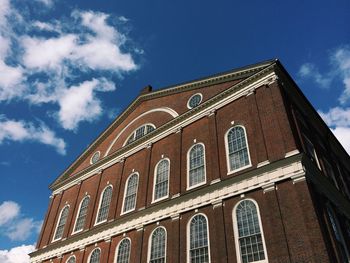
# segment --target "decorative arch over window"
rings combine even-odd
[[[76,259],[75,256],[73,256],[69,257],[69,259],[65,262],[68,263],[76,263]]]
[[[157,227],[152,233],[149,240],[148,258],[148,262],[151,263],[165,263],[166,261],[166,250],[167,236],[166,229],[163,227]]]
[[[137,192],[138,186],[138,173],[134,173],[130,175],[126,182],[126,186],[124,192],[124,200],[123,205],[122,214],[129,212],[135,209],[136,205]]]
[[[225,141],[227,157],[227,162],[228,172],[235,172],[251,166],[248,143],[246,133],[244,126],[238,125],[228,130],[225,136]]]
[[[233,211],[234,232],[236,248],[237,261],[241,263],[256,262],[262,263],[267,262],[267,258],[265,242],[263,234],[262,227],[259,210],[257,204],[254,200],[246,199],[239,202],[235,207]]]
[[[54,241],[58,240],[62,238],[64,232],[65,224],[66,224],[69,212],[69,205],[66,205],[61,211],[58,222],[56,228],[54,237],[53,241]]]
[[[97,249],[94,249],[90,255],[89,263],[100,263],[100,258],[101,252],[100,248],[95,248]]]
[[[192,188],[206,183],[206,174],[205,153],[205,148],[203,143],[197,143],[190,148],[187,155],[187,169],[188,173],[187,178],[187,189],[191,189]]]
[[[73,232],[75,233],[83,230],[85,224],[85,220],[87,215],[88,207],[90,199],[90,196],[85,196],[82,200],[79,207],[78,213],[76,219],[75,226]]]
[[[189,222],[187,228],[187,258],[188,258],[187,262],[204,263],[210,263],[210,255],[209,234],[208,221],[206,216],[203,214],[198,214],[193,216]]]
[[[100,202],[95,224],[98,224],[103,222],[107,220],[109,212],[109,209],[112,197],[112,191],[113,189],[112,185],[108,185],[103,191],[100,198]]]
[[[125,238],[121,241],[120,242],[116,251],[116,263],[129,263],[130,259],[131,242],[129,238]]]
[[[153,201],[157,201],[168,197],[169,193],[169,182],[170,164],[170,160],[168,159],[161,159],[157,164],[155,168],[154,181]]]
[[[124,144],[124,146],[129,144],[141,138],[147,134],[151,132],[156,129],[155,125],[150,123],[146,124],[145,124],[139,127],[135,130],[132,133],[128,138]]]

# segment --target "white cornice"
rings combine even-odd
[[[91,235],[71,243],[51,250],[31,258],[31,263],[38,263],[51,258],[66,254],[92,244],[108,239],[112,237],[149,224],[154,223],[166,218],[178,218],[180,214],[189,211],[211,204],[216,205],[228,198],[242,194],[246,192],[254,190],[265,189],[278,182],[290,178],[302,178],[305,174],[301,161],[299,160],[249,178],[235,182],[229,183],[224,181],[220,182],[222,184],[211,192],[199,194],[191,199],[180,198],[179,202],[168,206],[164,209],[159,209],[139,216],[135,214],[134,218],[127,221],[111,227],[98,233]]]
[[[238,99],[245,96],[253,91],[258,88],[264,85],[270,84],[278,78],[275,72],[271,72],[263,77],[232,94],[215,103],[193,115],[179,123],[173,126],[138,145],[126,152],[122,154],[115,157],[107,162],[101,164],[101,165],[90,171],[65,184],[53,191],[53,194],[56,194],[75,185],[79,183],[79,181],[84,180],[113,165],[123,159],[143,149],[148,145],[154,143],[183,128],[200,119],[209,115],[213,112]]]

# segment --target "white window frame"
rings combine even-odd
[[[252,165],[250,154],[250,150],[249,147],[248,138],[247,134],[246,129],[243,125],[233,125],[235,126],[231,126],[226,132],[224,136],[225,145],[226,157],[227,171],[227,175],[231,175],[232,174],[248,168],[253,166]],[[248,155],[249,163],[249,164],[244,166],[237,169],[231,170],[230,163],[229,153],[228,136],[229,132],[235,127],[239,127],[243,128],[246,142]]]
[[[93,253],[95,250],[99,250],[100,252],[100,258],[99,259],[100,263],[101,263],[101,254],[102,256],[101,249],[98,247],[95,248],[90,252],[87,263],[90,263],[91,257]]]
[[[256,263],[268,263],[268,257],[264,235],[263,227],[261,219],[260,210],[257,202],[253,199],[249,198],[244,198],[246,199],[241,199],[234,207],[232,211],[233,225],[235,243],[235,247],[237,260],[237,263],[242,263],[242,258],[240,249],[239,238],[238,223],[236,217],[236,211],[238,206],[242,201],[246,201],[247,200],[252,201],[255,205],[256,206],[259,223],[260,230],[262,239],[265,258],[264,260],[256,261],[253,262]]]
[[[56,223],[56,226],[53,237],[52,242],[54,242],[58,240],[62,239],[64,232],[68,219],[69,215],[70,205],[68,204],[66,205],[61,209],[58,219]],[[63,212],[66,207],[68,207],[68,210],[67,219],[65,223],[62,235],[60,238],[56,238],[55,240],[56,233],[58,228],[58,225],[61,219],[62,215]]]
[[[90,159],[90,164],[93,164],[97,163],[101,158],[101,152],[99,151],[97,151],[93,153]],[[95,154],[99,154],[99,156],[98,160],[94,163],[93,162],[93,160],[92,160]]]
[[[163,200],[169,197],[169,193],[170,175],[170,167],[171,163],[169,158],[162,158],[156,165],[154,171],[153,189],[152,202],[153,203]],[[169,164],[168,171],[168,180],[167,195],[157,199],[155,199],[155,188],[156,184],[157,176],[158,165],[164,160],[168,161],[168,166]]]
[[[112,184],[108,184],[103,190],[100,195],[98,209],[95,217],[95,221],[94,226],[101,224],[107,221],[108,220],[108,215],[107,217],[107,219],[103,220],[99,222],[97,222],[98,218],[99,212],[101,208],[102,201],[103,195],[106,189],[110,186],[112,187],[112,193],[111,200],[113,197],[113,186]],[[109,214],[110,210],[109,210],[108,214]],[[112,203],[108,204],[111,205],[111,204]],[[110,209],[110,207],[108,208]]]
[[[197,213],[194,215],[188,220],[186,228],[186,243],[187,241],[186,248],[186,255],[187,263],[190,263],[190,228],[192,219],[196,216],[201,215],[205,217],[207,224],[207,229],[208,247],[208,255],[209,263],[211,262],[210,241],[209,223],[208,217],[203,213]]]
[[[132,136],[135,137],[136,133],[137,130],[144,126],[145,126],[145,129],[147,125],[152,126],[155,130],[156,128],[156,126],[152,123],[147,123],[140,125],[140,126],[133,130],[132,134],[131,132],[130,134],[127,138],[123,144],[123,147],[126,146],[128,141]],[[144,134],[141,138],[146,135],[148,135],[146,134],[148,133]]]
[[[206,165],[206,151],[204,143],[200,142],[197,142],[191,146],[187,152],[187,186],[186,190],[190,190],[194,188],[198,187],[207,183]],[[204,159],[204,181],[200,183],[190,186],[190,154],[191,150],[197,145],[202,145],[203,147],[203,151],[204,151],[203,155]]]
[[[187,103],[187,107],[188,109],[192,109],[195,108],[195,107],[190,107],[189,103],[192,98],[197,95],[200,95],[201,99],[198,105],[197,104],[196,108],[199,104],[201,104],[202,100],[203,100],[203,96],[202,93],[196,93],[194,94],[188,99]]]
[[[78,217],[80,213],[81,208],[83,201],[87,198],[89,198],[88,208],[90,203],[91,198],[90,195],[85,195],[80,202],[79,207],[77,211],[77,212],[74,224],[73,229],[72,235],[80,232],[84,230],[84,226],[81,230],[75,231],[75,229],[77,222]],[[86,222],[85,220],[84,225]],[[87,218],[87,213],[86,216]]]
[[[68,261],[72,258],[74,258],[75,259],[75,263],[76,263],[76,258],[74,254],[73,256],[70,256],[66,261],[66,263],[68,263]]]
[[[126,238],[121,239],[118,244],[115,251],[115,257],[114,262],[117,263],[119,248],[121,243],[125,240],[129,240],[130,244],[130,248],[128,262],[130,263],[130,258],[132,246],[131,239],[128,237],[124,237]]]
[[[147,262],[150,262],[151,258],[151,254],[152,238],[153,234],[156,230],[160,228],[164,229],[165,233],[165,253],[164,257],[165,259],[165,263],[166,263],[167,255],[167,246],[168,236],[166,228],[163,226],[159,226],[155,228],[151,233],[148,239],[148,245]]]
[[[139,182],[140,177],[138,172],[132,172],[127,179],[124,188],[123,202],[122,206],[121,215],[123,215],[131,212],[135,210],[137,205],[137,198],[138,194]],[[126,194],[128,186],[129,180],[130,179],[132,175],[133,175],[136,174],[138,179],[137,181],[137,185],[135,199],[135,207],[132,209],[125,211],[124,212],[125,200]]]

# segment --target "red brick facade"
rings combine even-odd
[[[238,239],[235,229],[235,206],[243,200],[253,200],[257,205],[261,231],[264,241],[265,262],[341,262],[350,257],[350,231],[346,231],[350,226],[349,178],[350,162],[349,157],[285,71],[278,61],[269,61],[220,75],[140,95],[133,103],[57,181],[51,186],[53,194],[37,245],[37,250],[31,254],[31,262],[47,262],[64,263],[74,256],[76,262],[89,262],[92,250],[100,249],[100,263],[116,263],[117,248],[121,240],[128,237],[131,243],[130,263],[148,262],[152,231],[161,226],[166,230],[166,244],[165,261],[169,263],[189,262],[189,223],[193,216],[202,214],[207,218],[209,262],[214,263],[243,262],[237,243]],[[249,165],[236,172],[228,171],[227,133],[234,126],[245,127],[250,161]],[[205,183],[188,190],[188,150],[198,142],[205,146]],[[168,197],[158,202],[153,201],[156,164],[165,157],[170,161]],[[127,213],[122,213],[127,178],[134,173],[139,173],[135,209]],[[112,186],[112,196],[106,222],[95,224],[99,209],[101,195],[108,184]],[[81,201],[87,194],[90,198],[83,230],[77,234],[73,232]],[[134,130],[147,123],[152,123],[156,127],[155,131],[129,145],[123,146]],[[53,242],[61,210],[69,204],[69,213],[65,223],[62,237]],[[187,100],[195,93],[202,93],[203,100],[195,109],[187,108]],[[313,143],[320,169],[307,148],[305,137]],[[91,164],[91,157],[99,150],[102,158],[96,164]],[[325,166],[326,159],[334,171],[331,175]],[[328,214],[332,210],[333,217]]]

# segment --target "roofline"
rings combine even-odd
[[[186,82],[164,87],[146,94],[141,94],[136,97],[124,110],[120,115],[116,117],[114,121],[102,132],[97,136],[94,140],[73,162],[73,163],[66,168],[49,186],[50,190],[53,190],[54,186],[58,183],[63,176],[72,172],[83,158],[91,152],[105,137],[109,135],[109,131],[113,130],[114,127],[119,125],[130,113],[132,108],[135,107],[144,100],[151,99],[171,94],[175,94],[185,89],[190,90],[228,81],[241,78],[248,74],[249,75],[254,71],[258,71],[275,63],[278,62],[278,59],[270,59],[257,63],[223,72],[211,75]],[[279,63],[280,67],[282,65]]]

